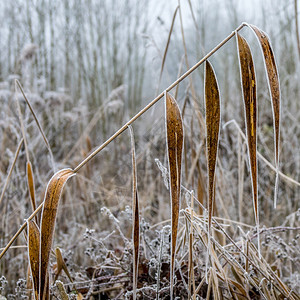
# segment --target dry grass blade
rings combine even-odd
[[[237,282],[237,281],[232,280],[228,278],[227,277],[228,282],[236,288],[244,299],[249,299],[249,297],[245,289],[242,284]]]
[[[44,202],[42,214],[41,219],[41,233],[40,246],[41,250],[40,259],[40,299],[44,299],[44,297],[47,297],[47,289],[46,289],[49,260],[53,237],[55,227],[55,223],[58,206],[61,195],[64,185],[69,178],[75,175],[74,171],[70,169],[63,169],[54,174],[48,184]]]
[[[171,254],[170,277],[170,283],[171,287],[170,291],[171,295],[171,300],[173,295],[173,279],[175,259],[175,254],[177,237],[179,214],[180,189],[181,183],[181,163],[182,159],[183,137],[183,127],[181,115],[179,108],[174,98],[169,94],[165,91],[166,111],[166,127],[167,139],[168,159],[169,163],[170,185],[171,207]]]
[[[34,183],[32,169],[31,163],[29,157],[29,152],[26,137],[25,128],[22,116],[20,104],[18,98],[16,98],[17,105],[17,109],[20,123],[21,127],[21,131],[23,136],[27,161],[26,169],[27,175],[27,181],[29,190],[30,198],[33,210],[34,211],[36,207],[35,201],[34,190]],[[17,79],[15,82],[15,89],[17,90],[16,84],[17,85],[18,84],[21,89],[22,93],[23,91]]]
[[[65,274],[66,274],[70,281],[71,282],[73,282],[73,280],[69,272],[59,247],[56,247],[55,252],[57,263],[57,268],[56,275],[54,281],[56,281],[58,277],[62,270],[64,270]]]
[[[32,166],[30,162],[31,161],[27,161],[27,179],[28,185],[30,196],[31,201],[33,210],[34,212],[36,209],[35,192],[34,183],[34,179],[32,170]]]
[[[299,59],[300,61],[300,37],[299,33],[298,16],[298,12],[297,1],[299,0],[294,0],[294,4],[295,16],[295,20],[296,34],[297,44]]]
[[[191,92],[193,107],[194,105],[194,110],[196,113],[197,118],[200,130],[204,128],[204,121],[203,116],[201,113],[201,111],[197,101],[197,97],[193,82],[192,76],[193,75],[189,76],[189,88]],[[183,22],[181,5],[180,2],[180,0],[178,0],[179,11],[180,23],[181,32],[182,40],[184,51],[185,63],[188,70],[189,68],[189,64],[187,48],[185,38]]]
[[[213,298],[217,300],[221,299],[219,288],[218,280],[215,268],[212,268],[211,271],[212,271],[211,276],[212,274],[212,286],[213,294]]]
[[[285,182],[290,186],[295,185],[300,186],[300,182],[288,176],[280,171],[278,171],[278,173]],[[227,123],[223,125],[223,129],[224,128],[230,124],[233,124],[237,129],[242,138],[246,141],[247,139],[240,127],[237,123],[235,119],[228,121]],[[276,167],[275,167],[258,151],[257,150],[257,155],[262,161],[265,164],[272,170],[276,172]]]
[[[206,117],[206,137],[207,155],[208,177],[208,223],[209,233],[211,230],[212,218],[214,198],[215,172],[217,155],[218,145],[219,132],[220,128],[220,103],[219,90],[217,80],[213,69],[210,63],[206,60],[205,73],[205,95]]]
[[[276,175],[274,202],[275,209],[276,207],[278,184],[279,160],[279,153],[280,131],[280,90],[279,77],[278,73],[274,54],[267,34],[253,25],[248,25],[256,35],[260,43],[264,58],[265,66],[266,71],[268,79],[268,83],[272,104],[274,130],[275,157]]]
[[[30,266],[32,278],[33,286],[33,290],[35,297],[36,300],[38,299],[39,283],[39,269],[40,247],[40,231],[37,225],[34,220],[30,220],[27,222],[28,230],[28,250]]]
[[[243,95],[245,111],[245,116],[247,136],[247,141],[250,164],[251,177],[255,219],[257,227],[259,223],[258,207],[257,188],[257,136],[256,132],[257,126],[257,120],[256,97],[256,84],[254,67],[251,53],[250,48],[248,44],[244,38],[237,34],[238,40],[238,50],[240,62],[240,68],[242,83]]]
[[[23,121],[21,109],[20,105],[19,100],[16,95],[16,97],[17,111],[20,123],[21,130],[24,142],[25,150],[27,161],[31,161],[29,159],[29,152],[28,150],[26,137],[24,124]],[[15,85],[15,90],[17,90],[16,86],[16,82]]]
[[[10,168],[4,185],[1,193],[0,200],[0,206],[4,197],[5,192],[10,178],[15,165],[20,151],[23,144],[24,139],[22,138],[18,146],[15,154],[14,159]]]
[[[194,266],[193,259],[193,249],[194,237],[193,233],[194,211],[194,194],[192,191],[191,196],[191,220],[190,224],[189,243],[189,270],[188,275],[189,273],[188,280],[189,294],[189,298],[191,298],[194,300],[196,299],[195,289],[196,291],[195,282]],[[193,295],[192,292],[192,285],[193,287]]]
[[[158,93],[160,82],[161,84],[161,80],[164,68],[166,58],[172,34],[174,25],[177,12],[178,12],[179,6],[177,6],[174,12],[171,25],[168,36],[167,42],[164,53],[162,62],[161,67],[160,73],[159,80],[156,93]]]
[[[139,248],[140,239],[140,235],[139,212],[139,208],[137,188],[137,178],[136,163],[135,148],[134,135],[133,130],[131,126],[128,126],[130,131],[131,140],[132,158],[132,193],[133,201],[132,205],[133,223],[133,228],[132,237],[134,246],[133,257],[133,299],[135,300],[136,298],[137,279],[138,273]]]
[[[49,143],[39,122],[35,113],[29,101],[26,96],[20,83],[17,79],[16,82],[16,83],[21,91],[22,94],[32,114],[40,132],[47,147],[50,154],[53,165],[54,168],[54,161],[52,151]]]
[[[1,248],[2,252],[0,254],[0,260],[11,246],[13,243],[26,227],[27,226],[27,222],[24,222],[20,227],[13,237],[10,240],[7,244],[2,250]],[[30,220],[35,217],[38,212],[42,209],[44,202],[42,202],[33,213],[29,216],[27,220]]]

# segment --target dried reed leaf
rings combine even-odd
[[[265,66],[266,72],[268,79],[268,83],[270,95],[272,103],[273,118],[274,130],[275,158],[276,174],[275,193],[274,198],[274,206],[276,209],[277,193],[278,188],[279,154],[280,130],[280,90],[279,77],[278,73],[274,54],[267,34],[255,26],[246,24],[252,29],[255,34],[261,46],[262,51],[264,59]]]
[[[34,183],[34,179],[32,170],[32,166],[30,161],[27,161],[27,179],[28,185],[30,196],[31,201],[33,210],[34,212],[36,209],[35,192]]]
[[[203,215],[203,211],[204,197],[204,188],[202,183],[201,178],[198,178],[197,187],[197,198],[199,202],[200,203],[199,208],[198,214],[201,215]]]
[[[245,117],[247,137],[247,142],[250,164],[251,178],[252,186],[253,202],[254,206],[255,220],[258,227],[259,221],[258,207],[257,188],[257,136],[256,132],[257,126],[257,120],[256,97],[256,85],[255,74],[251,51],[249,46],[246,40],[237,33],[238,43],[238,51],[240,63],[240,68],[242,84],[243,96],[245,112]]]
[[[65,274],[66,274],[70,281],[71,282],[73,282],[73,280],[69,272],[62,255],[61,251],[59,247],[56,247],[55,252],[57,263],[57,269],[54,281],[56,281],[58,277],[62,270],[64,270]]]
[[[219,90],[217,80],[213,69],[210,63],[206,60],[205,71],[205,95],[206,117],[206,136],[207,156],[208,178],[208,224],[209,232],[211,231],[212,217],[213,212],[214,196],[215,174],[217,156],[218,146],[218,142],[220,126],[220,101]]]
[[[92,144],[91,140],[89,136],[86,136],[86,141],[87,151],[90,152],[91,152],[92,148]]]
[[[206,300],[210,300],[211,299],[211,295],[212,281],[212,277],[211,272],[212,268],[211,267],[207,273],[208,278],[207,282],[208,280],[208,284],[207,291]]]
[[[183,150],[183,127],[181,115],[179,108],[174,98],[169,94],[165,91],[166,117],[167,148],[168,154],[170,181],[171,212],[171,259],[170,272],[171,300],[173,295],[173,279],[175,260],[175,255],[177,236],[178,229],[179,211],[180,198],[181,176],[182,148]]]
[[[213,299],[219,300],[220,298],[221,300],[221,297],[219,289],[218,279],[217,277],[215,268],[212,268],[211,271],[212,271],[211,276],[212,274],[212,285],[213,295]]]
[[[28,250],[30,266],[32,278],[33,288],[33,292],[36,300],[38,299],[39,283],[39,270],[40,248],[40,231],[35,221],[32,219],[27,222],[28,232]]]
[[[133,130],[131,126],[128,126],[130,131],[131,140],[132,158],[132,181],[133,179],[132,188],[132,193],[133,201],[132,205],[133,217],[133,228],[132,237],[134,245],[133,258],[133,299],[135,300],[136,298],[137,279],[138,275],[138,269],[139,251],[140,235],[139,212],[139,208],[137,188],[137,178],[136,163],[135,148],[134,135]]]
[[[192,298],[194,300],[196,299],[195,288],[196,290],[195,283],[194,265],[193,260],[193,249],[194,237],[193,233],[194,227],[193,229],[194,215],[194,194],[192,191],[191,196],[191,205],[190,209],[191,217],[190,225],[189,242],[189,258],[188,267],[189,269],[188,274],[189,300],[192,296]],[[192,285],[193,287],[193,295],[192,292]]]
[[[229,278],[227,278],[228,282],[237,288],[241,294],[244,299],[249,299],[249,298],[248,294],[242,284]]]
[[[75,175],[74,171],[70,169],[63,169],[54,174],[50,180],[47,187],[41,219],[41,242],[40,246],[41,252],[40,265],[40,297],[47,297],[46,290],[46,280],[48,272],[47,272],[54,231],[55,225],[56,216],[59,202],[64,185],[69,178]]]
[[[164,68],[165,62],[167,55],[168,50],[174,25],[176,17],[177,12],[179,8],[179,6],[177,6],[174,12],[172,19],[171,26],[169,32],[166,46],[164,52],[161,66],[159,79],[156,94],[158,93],[158,92],[161,81],[162,76]]]

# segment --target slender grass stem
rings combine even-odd
[[[79,165],[74,168],[74,173],[78,172],[84,165],[92,159],[112,141],[128,128],[129,124],[130,125],[142,115],[147,111],[164,96],[165,91],[169,92],[175,87],[183,80],[187,77],[207,60],[211,56],[217,51],[233,37],[234,37],[236,32],[242,29],[246,24],[242,24],[236,28],[236,29],[214,48],[200,60],[188,70],[168,87],[162,92],[146,106],[141,110],[133,117],[108,139],[84,159]]]

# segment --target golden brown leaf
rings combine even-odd
[[[280,90],[279,77],[278,73],[274,54],[267,34],[255,26],[246,24],[252,29],[255,34],[261,46],[262,51],[264,59],[265,67],[268,79],[270,95],[271,96],[273,116],[274,132],[275,156],[275,165],[277,170],[275,187],[274,206],[276,207],[277,190],[278,182],[279,160],[279,153],[280,131]]]
[[[209,232],[211,229],[212,219],[214,199],[214,192],[215,172],[217,155],[218,147],[218,142],[220,126],[220,101],[219,90],[217,80],[213,69],[210,63],[206,60],[205,75],[205,94],[206,116],[206,135],[207,155],[208,177],[208,216]]]
[[[63,169],[54,174],[50,180],[48,184],[44,202],[43,210],[41,220],[41,252],[40,285],[40,297],[47,297],[46,292],[46,278],[47,278],[50,253],[51,249],[55,225],[56,216],[59,202],[64,185],[69,178],[76,174],[70,169]]]
[[[69,272],[65,262],[62,256],[62,255],[61,251],[59,247],[56,247],[55,252],[57,263],[57,268],[55,277],[54,281],[56,281],[58,277],[62,270],[64,270],[65,274],[66,274],[70,281],[71,282],[73,282],[73,280]]]
[[[28,230],[28,250],[30,266],[32,278],[33,288],[33,292],[35,296],[35,299],[38,299],[39,283],[39,266],[40,244],[40,232],[36,222],[32,219],[27,222]]]
[[[27,177],[28,185],[30,196],[31,201],[33,210],[34,212],[36,208],[35,194],[34,181],[34,179],[32,169],[32,167],[30,161],[27,161]]]
[[[168,159],[169,163],[170,185],[171,207],[171,231],[172,229],[171,238],[171,264],[170,268],[171,296],[172,298],[173,290],[173,277],[175,257],[175,253],[177,237],[179,214],[180,193],[181,181],[181,163],[182,159],[183,137],[183,127],[181,115],[179,108],[175,100],[171,95],[166,92],[165,94],[166,108],[166,125],[167,139]]]
[[[246,40],[237,33],[238,43],[238,51],[240,63],[240,68],[242,84],[243,96],[245,112],[245,116],[247,137],[247,142],[250,164],[251,177],[252,185],[252,190],[254,207],[255,219],[257,225],[259,222],[258,209],[257,186],[257,136],[256,132],[257,126],[257,120],[256,97],[256,83],[255,74],[251,51],[249,46]]]

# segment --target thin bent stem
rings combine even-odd
[[[27,225],[27,221],[31,220],[42,208],[44,203],[44,200],[39,206],[29,217],[23,224],[5,247],[0,254],[0,260],[6,252],[10,247],[15,240],[19,235],[26,227]]]
[[[299,30],[298,19],[298,15],[297,0],[294,0],[295,17],[296,33],[297,45],[299,57],[299,61],[300,59],[300,39]]]
[[[20,151],[21,149],[22,144],[23,146],[24,139],[22,138],[17,148],[13,162],[11,166],[5,182],[0,198],[0,206],[4,197],[5,192],[10,178],[15,165]]]
[[[78,166],[74,168],[74,172],[76,173],[88,162],[93,158],[112,141],[128,128],[131,124],[148,110],[157,102],[164,96],[165,91],[168,92],[171,90],[194,71],[201,65],[211,56],[217,51],[233,37],[234,37],[236,32],[242,29],[246,24],[242,24],[237,28],[214,48],[193,66],[188,70],[168,87],[139,112],[133,117],[116,132],[107,140],[101,145],[97,148],[81,162]]]
[[[15,82],[16,84],[19,88],[28,106],[35,121],[42,136],[48,150],[50,154],[51,160],[51,162],[53,166],[53,170],[55,171],[55,166],[53,154],[49,143],[40,124],[34,111],[19,81],[16,78]],[[26,142],[25,139],[24,142]]]

